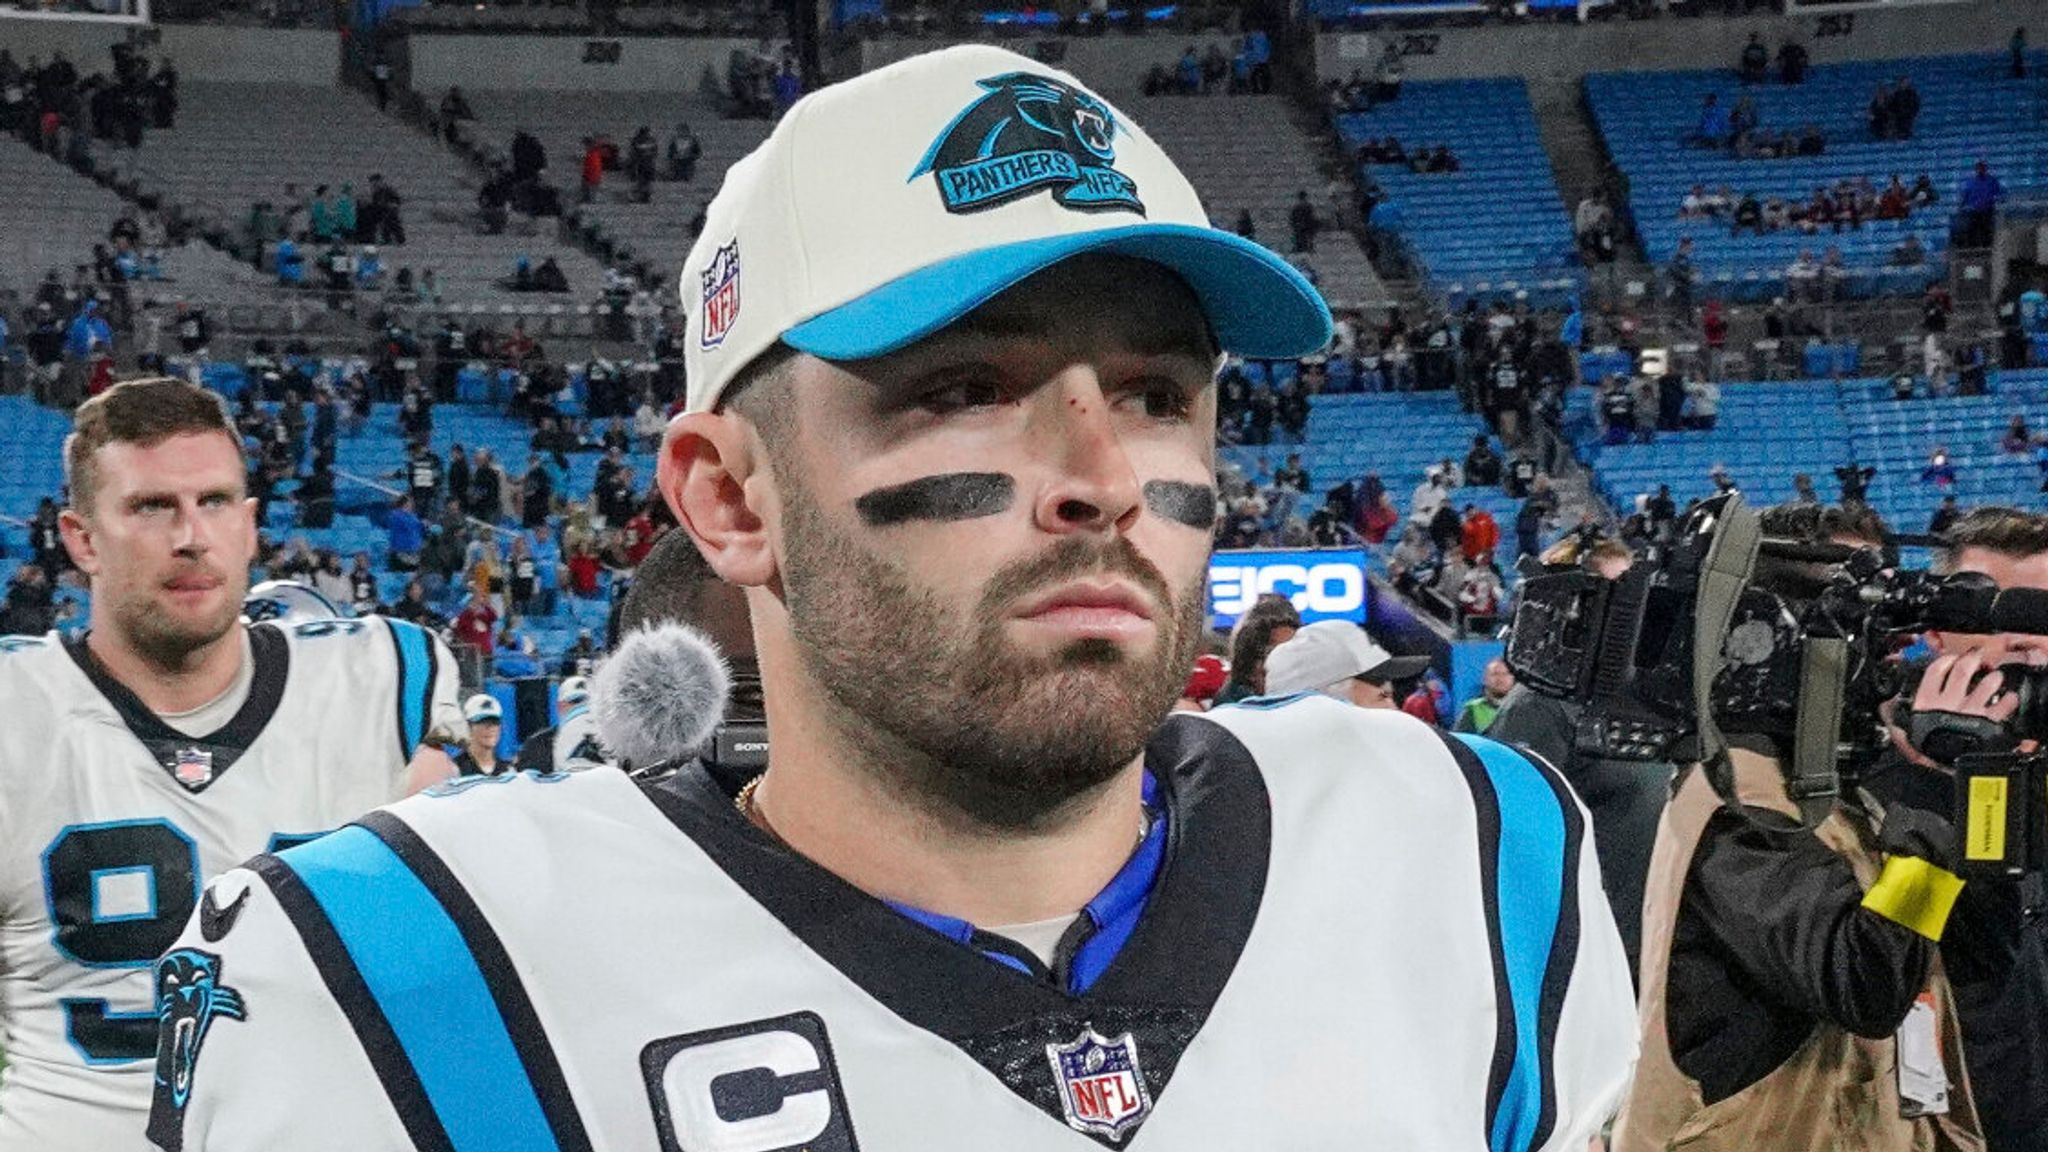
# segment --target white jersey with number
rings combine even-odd
[[[154,968],[200,905],[202,882],[256,855],[329,831],[400,795],[410,754],[433,724],[460,727],[455,663],[440,640],[410,624],[371,618],[249,627],[252,673],[246,701],[224,727],[197,740],[171,729],[89,657],[80,641],[13,638],[0,645],[0,1012],[0,1152],[139,1152],[149,1147],[144,1132],[155,1068]]]
[[[643,785],[618,772],[510,776],[441,788],[216,881],[213,903],[236,911],[188,929],[160,991],[166,1062],[150,1132],[170,1152],[392,1152],[409,1148],[481,1152],[901,1152],[920,1149],[1499,1152],[1581,1152],[1618,1103],[1636,1056],[1636,1014],[1622,947],[1604,899],[1583,809],[1552,770],[1484,738],[1445,738],[1397,712],[1367,712],[1315,696],[1170,719],[1146,750],[1163,855],[1145,902],[1085,986],[1074,982],[1088,943],[1052,969],[990,954],[987,933],[931,927],[853,889],[758,831],[701,772]]]

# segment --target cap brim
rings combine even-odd
[[[1363,678],[1382,684],[1392,683],[1419,676],[1431,666],[1431,658],[1424,656],[1408,656],[1404,657],[1393,657],[1359,675]]]
[[[1030,240],[976,251],[920,269],[787,330],[782,342],[825,360],[856,360],[887,354],[932,335],[1023,280],[1062,261],[1081,254],[1118,254],[1157,263],[1180,275],[1196,294],[1222,351],[1252,358],[1293,358],[1313,354],[1328,345],[1332,330],[1331,314],[1315,286],[1277,254],[1232,233],[1187,225],[1144,224]]]

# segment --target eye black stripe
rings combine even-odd
[[[1192,528],[1207,530],[1213,527],[1215,519],[1216,490],[1207,485],[1165,480],[1152,480],[1143,486],[1144,498],[1149,509],[1157,515]]]
[[[855,501],[856,510],[870,527],[887,527],[913,520],[956,521],[996,515],[1009,509],[1014,502],[1016,483],[1011,476],[1001,473],[944,473],[865,493]]]

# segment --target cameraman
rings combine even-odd
[[[1584,708],[1580,702],[1553,698],[1518,683],[1505,697],[1487,734],[1492,739],[1527,748],[1556,767],[1587,806],[1592,822],[1603,885],[1623,940],[1633,975],[1638,969],[1644,883],[1659,819],[1675,764],[1603,760],[1576,749],[1576,730]],[[1633,566],[1632,553],[1617,541],[1603,540],[1586,545],[1585,537],[1572,534],[1543,555],[1546,566],[1577,564],[1607,580],[1617,580]]]
[[[1728,745],[1720,787],[1698,763],[1682,769],[1659,826],[1643,910],[1643,1056],[1615,1133],[1615,1152],[1688,1148],[1691,1152],[1941,1150],[1964,1152],[1982,1147],[1949,983],[1936,957],[1957,887],[1955,836],[1942,816],[1907,806],[1867,807],[1859,790],[1848,786],[1816,826],[1806,827],[1785,783],[1790,734],[1719,717]],[[1852,509],[1774,509],[1764,515],[1765,534],[1807,542],[1866,543],[1877,522],[1859,505]],[[1817,573],[1805,564],[1759,564],[1752,585],[1792,602],[1813,595]],[[1997,682],[1973,686],[1965,679],[1938,699],[1957,713],[1995,718]]]
[[[1964,1052],[1990,1152],[2048,1152],[2048,925],[2044,925],[2042,877],[2031,874],[2014,883],[1973,879],[1957,902],[1942,955],[1954,988]],[[1933,562],[1939,574],[1967,572],[1985,575],[2001,588],[2048,589],[2048,517],[2009,508],[1984,507],[1963,514],[1949,528]],[[2048,663],[2048,637],[2008,634],[1985,636],[1930,632],[1923,638],[1939,655],[1926,671],[1912,705],[1915,713],[1957,711],[1952,701],[1972,688],[1981,693],[2002,687],[2001,665]],[[1885,803],[1948,817],[1955,807],[1955,783],[1947,768],[1913,748],[1903,731],[1893,727],[1893,748],[1867,773],[1865,787]],[[2012,715],[2016,701],[2008,697],[1991,718],[2003,721]],[[1971,676],[1990,668],[1974,686]]]

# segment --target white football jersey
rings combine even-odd
[[[611,764],[611,758],[598,737],[595,716],[587,702],[573,706],[561,719],[553,735],[552,761],[557,771],[580,771]]]
[[[1622,948],[1604,898],[1583,808],[1553,771],[1483,737],[1447,739],[1405,716],[1307,696],[1170,719],[1146,750],[1163,855],[1140,913],[1095,979],[1078,990],[1065,971],[994,959],[972,926],[938,931],[852,888],[757,830],[700,769],[646,785],[614,771],[465,780],[373,814],[348,829],[229,874],[210,889],[229,922],[195,921],[164,967],[162,1068],[150,1128],[161,1147],[208,1152],[716,1152],[1155,1149],[1311,1152],[1580,1152],[1616,1107],[1635,1061],[1637,1020]]]
[[[438,639],[411,624],[370,618],[249,627],[252,677],[247,700],[222,729],[197,740],[174,731],[93,661],[80,641],[10,638],[0,648],[0,932],[0,1046],[8,1064],[0,1077],[0,1152],[136,1152],[149,1148],[143,1132],[152,1091],[157,1030],[153,970],[200,905],[202,882],[255,856],[329,831],[402,794],[408,758],[435,723],[460,728],[455,662]]]

